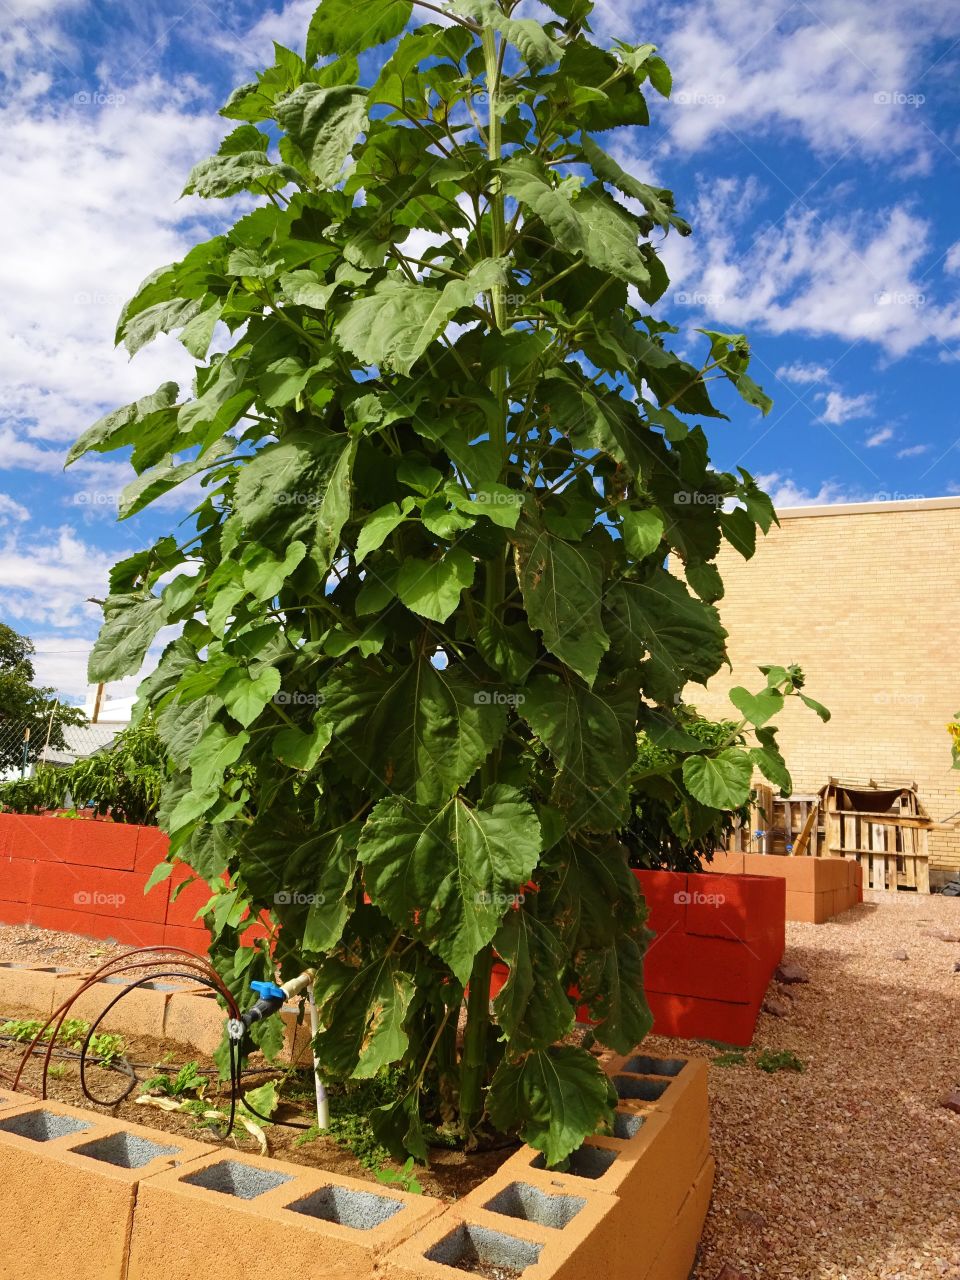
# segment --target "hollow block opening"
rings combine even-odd
[[[669,1086],[667,1081],[643,1079],[622,1075],[614,1076],[614,1082],[618,1095],[622,1099],[635,1099],[647,1101],[654,1101],[661,1097]]]
[[[122,1168],[132,1169],[144,1167],[157,1158],[176,1155],[182,1148],[161,1145],[130,1133],[122,1132],[89,1142],[74,1148],[75,1152],[96,1160]]]
[[[182,1182],[243,1199],[253,1199],[291,1180],[289,1176],[264,1170],[238,1161],[226,1160],[203,1168],[182,1178]]]
[[[617,1158],[617,1153],[600,1147],[582,1146],[568,1157],[568,1168],[562,1171],[575,1176],[595,1180],[600,1178],[610,1168]],[[545,1158],[542,1153],[532,1162],[532,1168],[547,1169]]]
[[[543,1245],[521,1240],[506,1234],[471,1224],[463,1224],[431,1247],[424,1255],[428,1260],[469,1271],[478,1267],[503,1269],[518,1274],[538,1261]]]
[[[547,1193],[538,1188],[522,1182],[513,1182],[497,1193],[484,1207],[490,1211],[555,1229],[563,1229],[587,1203],[583,1198],[571,1195]]]
[[[0,1131],[7,1132],[39,1142],[44,1142],[71,1134],[85,1131],[91,1126],[75,1118],[43,1110],[38,1110],[0,1119]]]
[[[370,1230],[386,1222],[404,1207],[400,1201],[373,1193],[331,1185],[320,1189],[287,1206],[291,1211],[359,1230]]]
[[[686,1064],[684,1060],[674,1059],[661,1059],[646,1055],[636,1055],[628,1060],[621,1069],[625,1071],[637,1074],[666,1076],[671,1077],[677,1076]]]

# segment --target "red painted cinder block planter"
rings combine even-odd
[[[781,880],[745,875],[634,870],[649,909],[649,926],[655,931],[644,962],[644,986],[657,1034],[750,1045],[766,988],[785,950],[785,885]],[[496,998],[509,976],[508,966],[498,961],[491,977],[491,998]],[[579,1006],[578,1021],[589,1022],[588,1008]],[[576,987],[570,989],[571,998],[578,999]]]
[[[735,873],[686,873],[634,870],[649,910],[649,924],[655,933],[643,965],[645,989],[654,1019],[654,1032],[664,1035],[715,1040],[746,1046],[752,1039],[764,993],[785,948],[786,886],[782,880]]]
[[[131,946],[161,945],[172,940],[166,936],[170,908],[170,882],[163,882],[144,893],[152,869],[166,854],[168,838],[156,828],[47,815],[0,814],[0,923],[33,926],[98,938],[110,938]],[[201,927],[189,929],[190,949],[202,955],[209,947],[208,933]]]

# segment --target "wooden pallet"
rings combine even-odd
[[[833,778],[821,793],[825,819],[824,852],[829,856],[855,858],[863,868],[863,888],[890,891],[911,891],[929,894],[929,830],[935,824],[923,810],[914,786],[904,786],[892,807],[883,811],[844,807],[844,792],[854,789],[859,796],[869,795],[869,787],[846,787]],[[878,786],[876,790],[889,794],[890,789]]]

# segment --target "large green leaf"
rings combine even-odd
[[[320,718],[334,729],[333,749],[337,751],[341,769],[359,784],[377,791],[384,787],[410,795],[421,803],[440,803],[467,784],[502,737],[507,723],[506,706],[493,700],[463,667],[456,665],[440,670],[422,652],[415,661],[390,674],[377,665],[350,660],[324,684]]]
[[[460,982],[467,983],[478,951],[491,942],[509,905],[535,868],[540,850],[540,827],[535,812],[519,791],[503,785],[489,787],[475,807],[458,795],[438,809],[417,805],[395,796],[381,800],[365,824],[358,852],[370,898],[399,926],[409,929],[448,964]]]
[[[540,160],[529,156],[517,156],[506,161],[501,168],[504,191],[525,206],[542,221],[555,240],[558,248],[571,255],[581,255],[591,266],[635,285],[645,294],[651,283],[650,268],[639,248],[639,230],[634,219],[601,190],[593,188],[577,191],[568,185],[555,185],[551,173]]]
[[[366,121],[366,91],[359,86],[339,85],[328,87],[307,83],[300,86],[275,106],[276,119],[303,154],[322,186],[333,187],[341,180],[343,165]]]
[[[139,671],[148,650],[166,619],[166,607],[162,598],[151,594],[131,593],[107,597],[103,607],[104,621],[91,651],[88,666],[88,678],[93,682],[110,682]]]
[[[318,968],[314,991],[322,1029],[313,1042],[319,1065],[338,1077],[373,1078],[386,1066],[403,1057],[409,1042],[405,1022],[416,992],[413,976],[391,955],[372,958],[357,968],[334,958],[323,961]]]
[[[615,186],[626,195],[640,201],[654,222],[664,227],[673,227],[683,235],[690,234],[691,227],[674,212],[672,193],[666,190],[654,188],[640,181],[623,169],[615,159],[606,152],[585,132],[581,137],[581,147],[584,158],[598,178]]]
[[[306,61],[311,64],[320,56],[335,54],[356,54],[392,39],[401,33],[409,20],[412,12],[412,0],[323,0],[313,15],[306,39]]]
[[[574,960],[582,999],[597,1024],[595,1032],[601,1042],[622,1053],[631,1050],[650,1029],[651,1019],[642,983],[642,955],[651,936],[645,926],[646,912],[638,893],[638,885],[627,863],[627,849],[614,838],[589,838],[566,836],[546,854],[540,872],[540,913],[554,922]]]
[[[605,620],[612,640],[621,659],[637,665],[644,690],[656,701],[669,705],[689,680],[704,683],[719,670],[726,656],[724,631],[715,608],[692,596],[681,581],[665,570],[658,568],[642,582],[620,582],[607,594]]]
[[[179,389],[175,382],[165,382],[156,391],[102,417],[88,429],[70,449],[64,465],[68,466],[88,452],[105,452],[132,442],[138,431],[149,429],[149,420],[154,420],[175,404]]]
[[[498,1067],[487,1095],[487,1112],[494,1126],[503,1132],[518,1130],[524,1141],[543,1152],[548,1167],[559,1164],[581,1146],[584,1139],[612,1121],[611,1086],[597,1060],[583,1048],[565,1045],[532,1051],[517,1059],[505,1058]]]
[[[558,61],[562,55],[562,47],[550,37],[540,22],[532,19],[518,19],[507,17],[496,0],[455,0],[447,6],[450,12],[473,18],[483,25],[491,27],[502,35],[507,41],[516,46],[531,69],[536,71]]]
[[[518,910],[509,911],[494,940],[495,949],[509,967],[509,978],[494,1001],[494,1016],[515,1049],[545,1048],[559,1040],[570,1031],[574,1018],[574,1011],[564,980],[568,958],[562,939],[554,930],[550,921],[542,920],[536,910],[536,895],[531,893],[530,900]]]
[[[683,763],[683,778],[692,795],[704,804],[717,809],[731,811],[746,803],[750,795],[753,763],[748,753],[736,747],[730,747],[719,752],[716,756],[702,755],[689,756]]]
[[[263,449],[239,471],[234,494],[235,509],[247,530],[262,540],[283,531],[283,541],[298,539],[309,543],[311,555],[319,571],[326,575],[337,552],[343,527],[350,514],[351,494],[351,476],[356,447],[356,440],[349,435],[303,431]]]
[[[594,681],[602,657],[610,643],[601,621],[601,601],[603,589],[603,568],[598,556],[590,548],[566,542],[525,516],[519,524],[515,536],[517,573],[530,624],[542,633],[545,646],[590,684]]]
[[[586,826],[595,830],[612,830],[622,827],[629,818],[629,775],[636,759],[637,687],[626,680],[622,685],[592,690],[576,679],[564,680],[554,676],[538,676],[525,687],[518,711],[553,755],[557,771],[551,800],[564,811],[570,827]]]
[[[397,273],[391,273],[368,295],[348,305],[341,316],[336,332],[339,342],[365,365],[383,366],[408,376],[417,361],[461,309],[472,306],[478,294],[504,282],[504,263],[497,259],[485,259],[472,268],[464,279],[452,279],[440,289],[412,281]]]
[[[549,406],[550,416],[557,429],[567,436],[575,447],[582,450],[599,450],[609,454],[626,466],[634,476],[641,475],[648,460],[648,427],[644,424],[635,407],[616,392],[598,392],[581,383],[576,372],[568,371],[554,373],[540,382],[539,395],[542,401]]]
[[[258,903],[272,911],[280,923],[285,938],[296,937],[301,940],[295,948],[299,959],[333,950],[339,942],[352,909],[357,867],[355,848],[358,830],[355,824],[336,832],[315,834],[288,827],[286,817],[278,819],[269,811],[242,835],[240,846],[245,887]]]
[[[457,608],[462,591],[472,585],[476,568],[475,561],[469,553],[460,547],[453,547],[445,552],[439,559],[423,560],[413,557],[406,558],[401,566],[396,583],[396,592],[401,601],[410,609],[421,616],[440,623],[444,623]]]
[[[297,176],[288,166],[271,163],[263,151],[255,150],[234,154],[216,155],[199,163],[191,170],[183,194],[194,194],[207,198],[225,198],[246,190],[261,195],[271,191],[279,191]]]

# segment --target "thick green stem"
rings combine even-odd
[[[487,1065],[486,1059],[487,1037],[490,1020],[490,985],[493,962],[493,949],[487,945],[475,958],[470,982],[460,1075],[460,1123],[463,1136],[469,1137],[482,1111],[482,1087]]]
[[[493,953],[488,945],[476,956],[471,974],[460,1076],[460,1121],[462,1134],[468,1138],[482,1112],[482,1088],[486,1071],[486,1051],[490,1019],[489,998]],[[485,27],[482,34],[489,106],[488,155],[495,162],[502,158],[501,132],[498,105],[500,62],[494,29]],[[505,367],[498,367],[491,374],[491,389],[499,407],[496,423],[490,437],[499,449],[501,475],[507,460],[507,384]],[[500,553],[486,562],[484,602],[489,620],[499,616],[505,592],[505,553]],[[502,257],[505,245],[504,197],[498,176],[494,177],[490,195],[492,257]],[[503,285],[495,285],[491,294],[494,327],[499,330],[507,327],[505,291]],[[498,760],[495,752],[483,767],[482,780],[485,787],[496,781]]]

